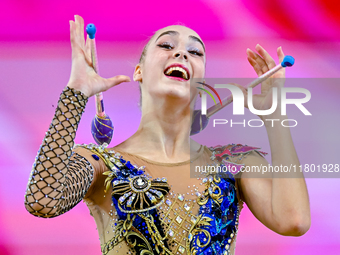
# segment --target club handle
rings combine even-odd
[[[105,113],[103,99],[103,93],[99,92],[101,93],[96,94],[95,97],[96,114],[91,124],[91,132],[95,141],[101,145],[105,143],[108,144],[111,142],[113,136],[114,130],[113,124],[109,116],[108,117]],[[86,31],[88,35],[88,39],[90,44],[91,55],[92,65],[95,72],[99,75],[98,59],[97,54],[95,36],[97,30],[94,24],[88,24],[86,27]]]

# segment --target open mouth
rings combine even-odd
[[[185,80],[189,80],[190,76],[188,71],[183,68],[179,66],[175,66],[173,65],[166,68],[166,70],[164,72],[165,75],[169,77],[179,78]]]

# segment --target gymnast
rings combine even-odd
[[[283,173],[271,173],[261,174],[261,179],[251,173],[241,171],[244,167],[265,165],[269,164],[260,148],[234,143],[209,147],[199,144],[190,138],[191,120],[195,102],[199,92],[192,80],[197,78],[204,79],[206,60],[205,46],[199,35],[187,27],[178,25],[168,26],[157,31],[146,44],[133,74],[133,80],[139,83],[141,91],[141,120],[137,131],[125,141],[111,148],[107,144],[97,145],[92,144],[74,145],[77,128],[89,97],[131,80],[122,74],[105,80],[94,71],[89,40],[84,38],[84,20],[76,14],[74,21],[70,21],[70,36],[72,51],[72,67],[69,82],[62,92],[53,119],[40,147],[31,172],[25,196],[25,208],[34,216],[49,218],[58,216],[70,210],[82,200],[86,203],[97,225],[102,254],[235,254],[236,237],[241,209],[245,203],[256,218],[267,227],[278,234],[288,236],[300,236],[307,232],[310,226],[310,213],[308,193],[303,173],[291,173],[289,177]],[[271,151],[272,166],[289,165],[300,165],[289,128],[265,122]],[[285,69],[282,68],[261,84],[261,94],[253,95],[253,106],[259,110],[271,109],[272,101],[272,89],[284,87]],[[261,45],[255,45],[256,52],[247,48],[247,58],[257,75],[261,76],[276,66],[274,60]],[[236,167],[237,172],[203,172],[194,178],[190,174],[191,165],[221,166],[222,164]],[[283,120],[287,119],[278,109],[266,118]],[[281,46],[276,51],[281,63],[284,56]],[[248,91],[242,85],[234,84],[242,90],[246,99]]]

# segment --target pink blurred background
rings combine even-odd
[[[336,1],[308,0],[254,0],[232,1],[227,0],[181,1],[101,1],[96,3],[86,0],[80,1],[2,0],[0,11],[1,26],[0,39],[0,145],[0,165],[1,169],[0,190],[0,255],[76,254],[91,255],[100,254],[100,247],[95,224],[86,207],[82,202],[71,211],[55,219],[39,219],[27,213],[24,207],[24,194],[30,171],[39,146],[53,116],[58,97],[69,78],[71,63],[71,51],[69,41],[69,21],[75,13],[84,17],[86,23],[93,23],[98,27],[97,44],[101,76],[110,77],[120,73],[131,77],[143,47],[153,32],[165,26],[181,23],[197,31],[205,42],[207,50],[207,77],[253,78],[257,76],[246,59],[246,49],[255,47],[260,42],[277,61],[276,48],[282,46],[284,52],[297,58],[295,66],[287,71],[287,78],[340,78],[340,3]],[[240,227],[237,242],[236,254],[340,254],[340,207],[339,203],[340,179],[306,179],[309,190],[312,215],[312,227],[303,237],[283,237],[264,227],[245,206],[241,214]],[[303,163],[340,163],[336,149],[339,142],[339,104],[340,86],[323,82],[321,87],[313,87],[311,100],[309,106],[314,117],[292,131],[293,136],[300,159]],[[140,113],[138,105],[139,91],[137,83],[132,82],[117,87],[104,94],[106,110],[115,123],[115,137],[110,146],[120,143],[132,134],[138,127]],[[264,151],[270,152],[265,130],[261,128],[255,136],[240,129],[228,129],[221,143],[240,142],[262,147]],[[93,143],[90,131],[90,124],[95,112],[94,101],[91,97],[77,134],[76,143]],[[205,133],[193,138],[204,144],[213,146],[220,142]]]

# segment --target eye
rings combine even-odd
[[[169,49],[173,49],[174,48],[173,44],[172,44],[168,42],[166,42],[156,45],[162,48]]]
[[[194,49],[190,49],[187,51],[191,54],[199,56],[203,56],[203,55],[200,51],[199,49],[195,48]]]

